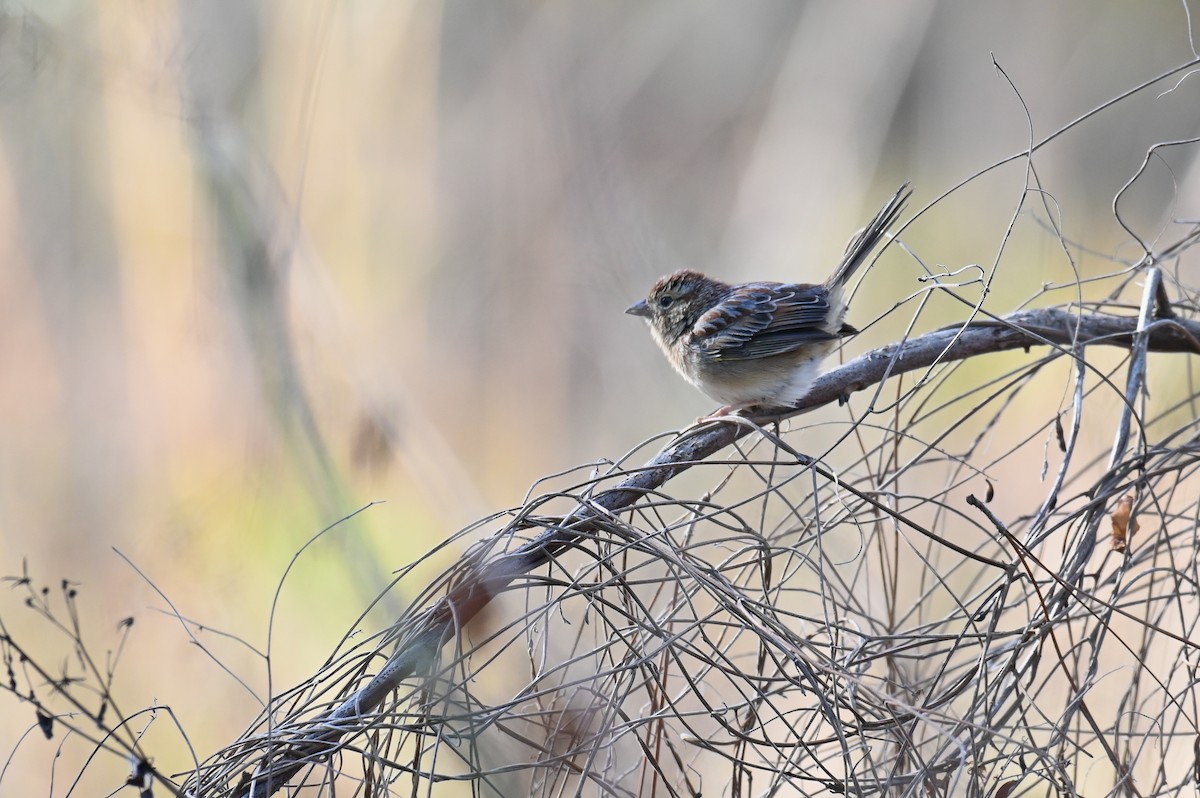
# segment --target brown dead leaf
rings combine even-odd
[[[1111,546],[1114,551],[1125,552],[1129,538],[1138,531],[1139,526],[1137,521],[1130,518],[1135,498],[1133,494],[1127,494],[1118,500],[1116,507],[1111,514],[1112,526]]]

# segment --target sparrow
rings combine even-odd
[[[854,236],[834,273],[822,284],[758,282],[731,285],[686,268],[657,279],[646,298],[629,307],[625,313],[645,318],[653,337],[675,369],[701,392],[725,405],[702,421],[754,406],[793,406],[807,392],[818,375],[822,361],[835,347],[839,339],[859,332],[844,320],[848,309],[844,287],[898,218],[911,194],[907,181],[883,206],[869,224]]]

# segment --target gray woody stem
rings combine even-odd
[[[735,418],[688,430],[616,487],[598,493],[565,518],[524,521],[526,528],[539,527],[544,531],[535,539],[512,551],[466,559],[445,598],[396,623],[399,640],[396,651],[379,674],[335,709],[311,721],[311,733],[279,745],[233,793],[240,797],[264,798],[280,789],[304,767],[325,759],[339,748],[342,738],[371,726],[375,711],[403,680],[429,670],[438,660],[440,649],[496,595],[514,581],[578,542],[581,537],[603,525],[678,474],[758,428],[746,420]],[[871,351],[823,375],[797,406],[771,411],[758,421],[790,417],[837,400],[898,375],[980,355],[1035,346],[1066,347],[1078,353],[1084,345],[1109,345],[1128,349],[1136,344],[1154,352],[1200,353],[1200,323],[1176,318],[1152,321],[1136,316],[1119,316],[1060,309],[1041,309],[1019,312],[1003,319],[981,320],[964,327],[946,328]]]

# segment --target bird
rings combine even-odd
[[[834,349],[838,340],[859,332],[844,320],[848,309],[845,287],[900,215],[912,193],[906,181],[867,225],[853,237],[835,271],[821,284],[762,282],[728,284],[692,269],[681,269],[656,280],[646,297],[624,311],[646,320],[654,339],[678,373],[705,394],[724,406],[698,421],[706,421],[750,408],[792,406],[805,395],[819,374],[822,361]]]

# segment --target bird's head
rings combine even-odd
[[[660,341],[667,346],[673,344],[692,329],[699,317],[716,304],[728,293],[729,286],[694,270],[684,269],[660,278],[652,287],[647,297],[628,308],[625,313],[645,318]]]

